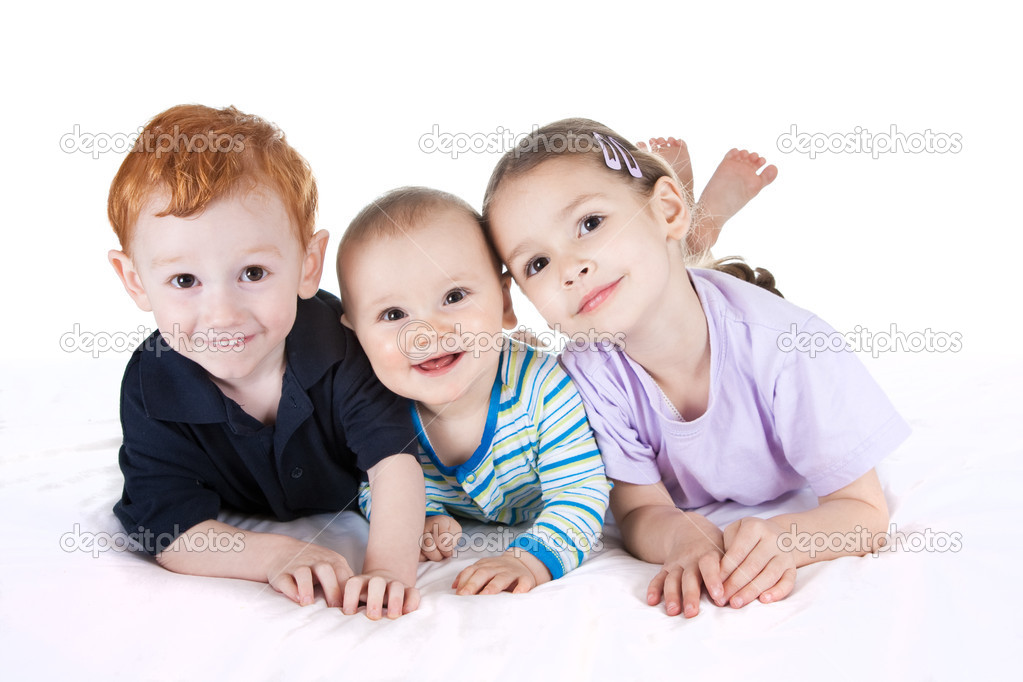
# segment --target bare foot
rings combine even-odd
[[[649,139],[649,145],[641,141],[636,144],[642,150],[658,154],[669,163],[690,196],[693,197],[693,173],[687,146],[684,141],[671,137],[667,138],[660,137]]]
[[[774,165],[764,166],[766,160],[755,153],[744,150],[732,149],[726,154],[704,189],[695,212],[695,222],[687,237],[687,245],[692,253],[699,253],[709,250],[716,241],[724,224],[764,188],[778,177],[778,170]]]

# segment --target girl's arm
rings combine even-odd
[[[638,558],[649,562],[662,564],[662,568],[649,584],[647,598],[649,605],[657,605],[664,597],[667,615],[683,614],[687,619],[698,614],[701,588],[704,583],[712,597],[718,599],[724,594],[720,566],[724,545],[721,531],[705,517],[692,512],[684,512],[676,507],[663,483],[640,485],[616,481],[611,493],[610,505],[628,551]]]
[[[879,549],[878,541],[887,530],[889,519],[888,509],[876,472],[872,469],[859,479],[835,492],[820,498],[818,507],[804,512],[780,515],[769,519],[745,518],[730,525],[724,531],[725,555],[720,562],[725,589],[721,604],[728,602],[734,607],[740,607],[757,599],[764,603],[785,598],[794,586],[796,567],[844,556],[860,556]]]

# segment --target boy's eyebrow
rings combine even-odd
[[[270,244],[250,248],[240,252],[240,256],[246,257],[258,254],[266,254],[278,257],[282,257],[280,250],[275,246]],[[151,266],[155,268],[163,267],[177,263],[185,259],[181,256],[175,256],[173,257],[156,258],[151,261]]]

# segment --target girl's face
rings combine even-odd
[[[549,159],[527,173],[504,180],[490,203],[490,225],[496,249],[520,287],[550,325],[576,340],[601,334],[628,333],[656,314],[673,272],[684,271],[679,243],[689,226],[689,212],[675,182],[667,177],[658,180],[650,197],[644,197],[632,188],[623,174],[585,160],[568,156]]]

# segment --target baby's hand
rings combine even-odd
[[[509,552],[499,556],[482,559],[459,573],[451,587],[460,595],[496,594],[506,590],[516,593],[526,593],[544,580],[540,580],[524,559]],[[523,557],[528,557],[538,564],[546,571],[541,562],[530,555],[523,553]],[[508,590],[513,584],[514,588]]]
[[[686,619],[698,615],[702,587],[704,583],[712,598],[723,595],[722,577],[720,573],[721,549],[723,545],[721,530],[703,516],[690,512],[685,517],[693,523],[686,532],[679,535],[661,570],[649,584],[647,595],[648,604],[655,607],[664,597],[666,614],[672,616],[682,614]]]
[[[420,561],[439,561],[452,556],[459,537],[461,533],[461,525],[450,516],[442,514],[426,516],[424,527],[424,533],[420,541]]]
[[[387,617],[392,620],[418,609],[420,598],[419,590],[413,586],[407,586],[387,571],[377,570],[349,578],[344,587],[343,603],[341,604],[342,612],[348,616],[356,613],[361,602],[366,604],[366,617],[372,620],[377,620],[381,618],[383,606],[387,605]]]
[[[796,572],[795,558],[791,552],[785,551],[779,546],[778,536],[786,530],[773,521],[749,516],[733,523],[724,530],[724,545],[726,550],[720,564],[724,585],[724,593],[720,599],[715,599],[720,606],[728,603],[735,608],[740,608],[758,598],[763,603],[781,600],[790,594],[795,584]]]
[[[314,600],[314,583],[319,582],[328,606],[335,607],[341,606],[341,585],[354,574],[344,556],[327,548],[281,536],[279,540],[275,540],[273,549],[268,558],[267,569],[267,582],[276,590],[302,606],[312,604]]]

